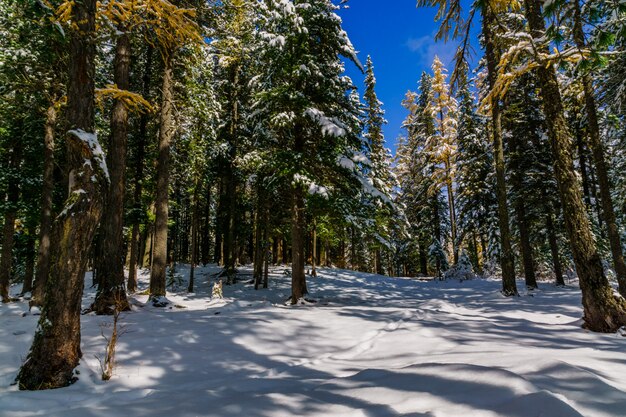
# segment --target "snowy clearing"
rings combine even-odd
[[[499,294],[500,282],[489,280],[428,282],[331,269],[319,269],[319,277],[307,279],[315,304],[287,306],[282,303],[290,294],[290,279],[281,268],[271,269],[270,290],[253,291],[250,268],[241,268],[242,282],[224,288],[224,300],[211,300],[208,280],[219,270],[214,266],[197,269],[196,294],[168,292],[171,308],[156,308],[146,304],[147,295],[133,296],[133,311],[122,315],[126,333],[118,340],[117,367],[110,382],[100,381],[99,357],[104,357],[105,341],[100,333],[102,323],[111,323],[111,317],[82,315],[83,355],[78,383],[64,389],[23,393],[11,384],[31,342],[38,316],[26,315],[27,301],[0,306],[0,415],[84,417],[95,416],[272,416],[348,416],[379,417],[404,416],[614,417],[626,415],[626,338],[615,334],[594,334],[581,329],[580,291],[576,287],[558,288],[546,283],[533,295],[506,299]],[[83,302],[86,307],[94,297],[94,290],[87,288]],[[148,274],[140,275],[140,290],[147,287]],[[186,277],[188,269],[178,269]]]

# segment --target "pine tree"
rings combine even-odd
[[[66,141],[66,157],[70,179],[70,188],[63,212],[57,217],[52,234],[52,262],[41,316],[29,354],[17,377],[20,389],[36,390],[63,387],[75,381],[73,372],[81,357],[80,342],[80,312],[87,257],[101,213],[103,200],[102,196],[108,180],[104,155],[93,130],[94,122],[95,25],[96,1],[87,0],[72,6],[72,26],[70,33],[70,63],[67,114],[70,129]],[[90,163],[85,163],[85,155]]]
[[[268,123],[268,128],[276,140],[274,160],[278,177],[288,185],[291,197],[292,303],[297,303],[307,292],[304,267],[305,263],[304,245],[305,237],[305,193],[313,184],[328,189],[334,177],[340,179],[353,174],[354,163],[349,157],[362,146],[357,135],[359,102],[347,93],[354,89],[349,78],[341,76],[344,68],[338,56],[345,56],[358,63],[354,50],[335,13],[337,6],[327,0],[284,2],[269,0],[261,4],[262,21],[260,35],[265,45],[262,57],[267,64],[259,79],[260,93],[256,107],[259,113]]]
[[[428,153],[434,165],[432,175],[436,186],[446,188],[449,214],[452,251],[455,264],[458,260],[457,225],[455,207],[455,194],[453,186],[455,180],[457,144],[457,101],[450,95],[449,86],[446,81],[446,69],[436,55],[432,65],[433,74],[432,85],[433,98],[426,110],[434,120],[434,132],[426,141],[424,151]]]
[[[586,327],[593,331],[614,332],[626,323],[626,304],[622,299],[618,299],[613,296],[612,290],[604,273],[600,257],[593,236],[583,203],[578,180],[574,170],[571,152],[571,141],[564,116],[564,111],[554,66],[537,66],[537,72],[554,160],[554,170],[563,207],[565,223],[583,295],[584,319]],[[542,15],[540,2],[534,0],[524,0],[524,10],[533,39],[538,39],[545,34],[545,22]],[[548,46],[543,46],[540,51],[545,53]]]
[[[482,265],[480,260],[485,249],[481,244],[488,234],[489,224],[494,222],[494,215],[496,204],[494,192],[493,156],[487,133],[486,120],[478,116],[475,103],[471,93],[467,64],[464,69],[458,71],[459,76],[457,80],[457,95],[459,103],[457,170],[459,219],[459,227],[468,240],[471,251],[470,257],[477,271],[482,271]],[[483,263],[487,260],[482,258]]]

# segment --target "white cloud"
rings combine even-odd
[[[419,64],[424,67],[430,68],[433,60],[437,55],[447,68],[451,69],[456,49],[456,45],[453,43],[444,43],[443,41],[435,42],[433,35],[426,35],[418,38],[410,38],[405,42],[405,46],[419,57]]]

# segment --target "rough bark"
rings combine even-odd
[[[44,290],[46,285],[50,267],[50,253],[51,243],[50,236],[53,219],[52,215],[53,203],[54,181],[54,166],[55,130],[57,113],[54,101],[53,101],[48,108],[46,112],[46,119],[44,131],[44,153],[40,220],[39,243],[37,255],[37,262],[31,300],[29,304],[32,306],[41,306],[44,298]]]
[[[130,310],[125,289],[124,263],[125,249],[123,232],[124,220],[125,175],[126,167],[128,119],[128,109],[121,99],[114,101],[110,124],[111,133],[107,159],[110,177],[110,186],[105,200],[100,229],[100,250],[96,259],[96,268],[98,275],[98,287],[95,300],[90,309],[98,314],[112,315],[116,309],[120,311]],[[120,28],[121,32],[117,39],[114,63],[114,82],[120,90],[129,90],[129,79],[131,52],[130,37],[124,32],[124,28]]]
[[[80,310],[85,271],[91,245],[101,213],[107,179],[99,164],[104,164],[102,155],[94,157],[95,141],[88,143],[83,132],[93,132],[94,116],[94,101],[95,47],[93,41],[95,26],[96,0],[86,0],[76,3],[72,9],[72,20],[75,25],[70,38],[70,65],[67,113],[69,125],[73,130],[69,132],[66,142],[66,159],[69,170],[69,195],[64,209],[55,221],[52,234],[52,249],[51,266],[42,311],[31,349],[17,377],[19,388],[32,390],[63,387],[75,381],[73,371],[81,358],[80,341]]]
[[[604,148],[601,137],[592,79],[590,74],[585,73],[582,77],[589,138],[599,187],[603,218],[606,226],[614,267],[618,281],[620,294],[626,298],[626,263],[623,256],[621,240],[617,223],[611,195],[610,183]],[[580,5],[577,1],[573,1],[574,13],[574,39],[577,46],[581,50],[586,48],[586,43],[583,28]]]
[[[509,219],[507,203],[504,154],[501,124],[501,114],[499,101],[494,97],[491,101],[491,118],[494,153],[496,176],[496,192],[498,204],[498,220],[500,235],[501,255],[500,260],[502,272],[502,293],[506,296],[518,295],[515,278],[514,259],[511,243],[511,235],[509,225]],[[488,5],[483,9],[483,34],[485,38],[486,54],[489,86],[494,86],[497,72],[497,66],[499,61],[497,49],[495,42],[495,35],[492,30],[496,25],[495,14]]]
[[[584,205],[580,189],[580,184],[574,168],[571,141],[564,116],[564,111],[555,70],[552,66],[541,65],[537,70],[550,141],[553,153],[555,175],[561,199],[566,228],[582,292],[585,327],[593,331],[604,332],[613,332],[626,324],[626,300],[615,297],[603,270],[601,259],[596,246]],[[525,0],[525,13],[533,37],[537,39],[545,34],[545,25],[538,0]]]
[[[153,248],[152,267],[150,281],[150,298],[156,306],[164,304],[157,301],[166,295],[166,281],[168,230],[169,179],[170,149],[174,133],[173,113],[174,109],[173,104],[173,60],[172,53],[163,53],[164,64],[162,84],[162,91],[159,136],[158,140],[157,177],[155,204],[156,209]]]

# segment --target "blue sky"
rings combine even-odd
[[[372,55],[377,81],[377,93],[384,106],[388,123],[384,130],[388,146],[395,153],[396,138],[402,133],[401,125],[407,113],[401,103],[407,90],[416,90],[419,77],[424,70],[429,71],[433,59],[436,54],[449,69],[456,47],[456,42],[442,43],[433,41],[438,26],[434,21],[435,9],[416,8],[416,0],[349,0],[349,9],[343,10],[339,13],[343,20],[343,26],[359,54],[361,61],[365,63],[367,55]],[[363,94],[363,75],[351,64],[346,64],[347,72]]]

